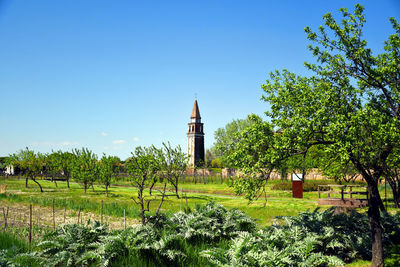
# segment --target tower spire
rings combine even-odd
[[[194,105],[192,111],[191,118],[201,119],[201,118],[198,106],[197,99],[196,99],[194,103]]]

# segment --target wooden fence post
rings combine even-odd
[[[52,206],[53,220],[53,230],[55,230],[55,205],[54,201],[55,203],[54,197],[52,201]]]
[[[5,212],[4,206],[3,208],[3,212],[5,223],[4,228],[6,231],[8,224],[7,220],[9,209],[9,207],[7,207],[7,212]]]
[[[181,197],[180,210],[182,213],[182,206],[183,198],[182,200],[183,196],[183,188],[181,188]]]
[[[344,188],[342,185],[341,190],[341,200],[344,201]]]
[[[126,209],[124,209],[124,230],[126,230]]]
[[[186,213],[188,210],[188,206],[187,193],[185,193],[186,203]]]
[[[101,215],[101,224],[103,224],[103,200],[101,200],[101,211],[100,209]]]
[[[222,171],[221,169],[220,177],[221,185],[223,182],[223,178]]]
[[[80,216],[80,207],[79,205],[78,214],[77,216],[78,218],[77,224],[79,224]]]
[[[30,214],[29,229],[29,234],[28,238],[29,242],[29,250],[31,249],[32,237],[32,204],[30,204]]]

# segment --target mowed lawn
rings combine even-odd
[[[53,182],[44,180],[40,181],[45,191],[41,193],[37,185],[29,180],[29,187],[25,188],[25,179],[8,178],[0,180],[0,184],[7,184],[7,194],[0,194],[0,201],[7,203],[16,202],[28,205],[31,204],[46,207],[51,207],[53,198],[57,209],[79,210],[99,214],[101,200],[103,200],[103,214],[122,218],[125,210],[127,217],[138,218],[139,208],[131,198],[137,195],[136,189],[127,182],[122,182],[111,187],[109,191],[109,198],[105,194],[105,188],[100,185],[94,185],[94,193],[91,188],[84,194],[82,187],[77,183],[71,182],[68,190],[66,182],[57,182],[57,188]],[[172,189],[162,205],[162,211],[166,213],[173,213],[187,207],[194,209],[196,205],[214,201],[223,205],[228,208],[238,208],[257,220],[261,226],[270,225],[276,216],[287,216],[294,215],[307,210],[313,210],[317,208],[325,209],[329,206],[318,206],[317,202],[318,198],[318,192],[304,192],[304,199],[294,199],[291,195],[291,191],[271,190],[271,186],[280,181],[270,180],[267,187],[267,202],[264,197],[250,203],[242,196],[237,196],[227,182],[221,183],[217,181],[208,184],[187,182],[179,184],[179,195],[183,194],[183,199],[177,199]],[[155,211],[160,203],[158,199],[151,202],[150,210]],[[158,193],[154,191],[152,196],[147,195],[148,198],[154,198]]]

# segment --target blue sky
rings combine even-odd
[[[196,93],[204,125],[206,148],[212,147],[214,131],[234,119],[244,118],[252,112],[261,115],[269,107],[260,100],[262,93],[260,86],[268,77],[270,71],[285,68],[300,74],[306,74],[302,62],[312,60],[303,29],[308,25],[315,29],[323,23],[322,15],[329,12],[337,15],[339,7],[348,7],[351,11],[357,2],[364,4],[366,17],[365,34],[369,46],[377,52],[381,51],[383,42],[392,31],[388,18],[393,16],[400,20],[400,1],[392,0],[370,1],[219,1],[65,1],[5,1],[0,0],[0,91],[1,97],[0,156],[5,156],[27,146],[35,151],[49,152],[53,149],[69,150],[75,147],[88,147],[98,154],[105,153],[126,158],[136,146],[160,145],[164,141],[169,141],[174,145],[181,145],[186,151],[186,137],[187,127]]]

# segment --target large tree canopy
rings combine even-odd
[[[266,147],[258,146],[260,142],[258,138],[253,139],[253,143],[244,154],[262,155],[254,152],[259,148],[267,153],[271,153],[268,159],[264,156],[257,163],[267,160],[266,167],[272,167],[284,159],[293,156],[305,155],[316,145],[327,158],[334,160],[338,171],[344,170],[337,165],[359,172],[367,183],[370,201],[369,214],[372,237],[373,266],[383,265],[382,232],[379,209],[384,210],[378,189],[378,183],[387,168],[387,163],[400,145],[400,26],[394,18],[390,18],[394,31],[385,42],[382,53],[374,55],[367,45],[367,41],[363,39],[362,31],[365,21],[362,6],[356,5],[354,13],[349,13],[347,9],[341,9],[342,19],[339,24],[330,13],[324,15],[325,26],[320,26],[318,32],[312,31],[309,27],[305,28],[308,39],[313,43],[308,47],[316,59],[316,63],[305,63],[306,67],[314,74],[309,77],[300,76],[286,70],[274,72],[262,87],[264,94],[262,98],[271,107],[266,113],[271,119],[273,126],[279,128],[279,134],[274,134],[273,140]],[[241,155],[243,162],[249,160],[248,156]],[[265,140],[271,139],[271,135],[266,133]]]
[[[254,121],[250,118],[246,118],[244,119],[240,119],[234,120],[225,125],[225,127],[218,128],[214,133],[215,141],[211,149],[215,156],[221,160],[225,164],[229,165],[230,161],[227,160],[227,156],[233,152],[234,152],[236,145],[239,141],[239,134],[246,128],[251,125]]]

